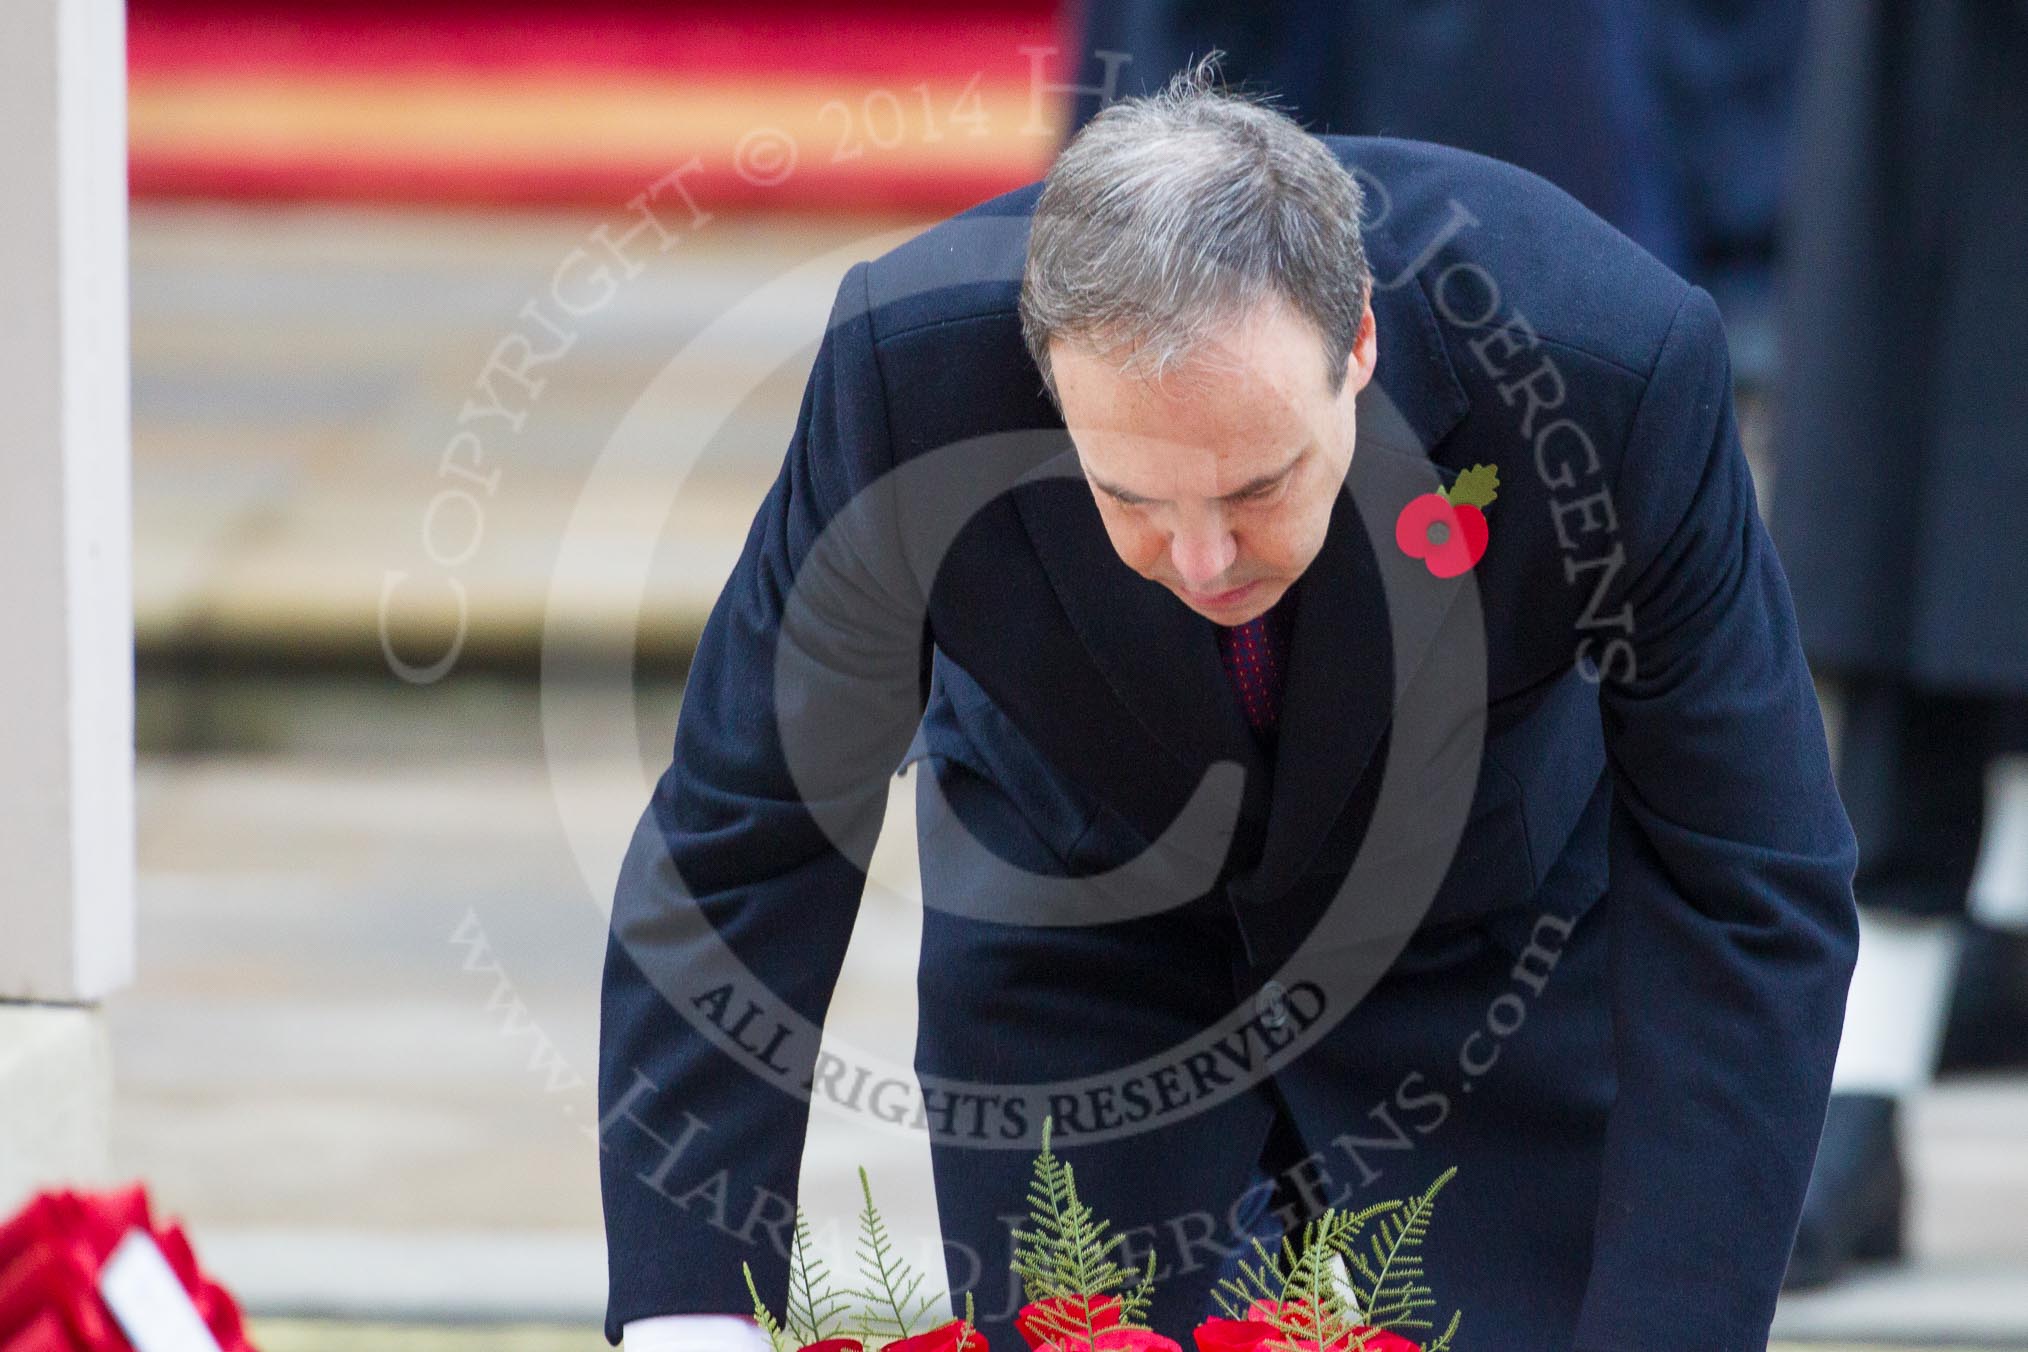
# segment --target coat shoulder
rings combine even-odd
[[[1518,313],[1545,340],[1641,374],[1648,371],[1689,284],[1640,246],[1547,179],[1505,162],[1452,147],[1398,138],[1324,135],[1317,138],[1351,171],[1366,197],[1364,229],[1378,283],[1400,282],[1402,269],[1412,269],[1448,328],[1459,330],[1501,323]],[[1035,180],[938,222],[868,263],[867,284],[878,338],[936,324],[1016,313],[1032,210],[1044,184]]]
[[[1451,147],[1396,138],[1323,136],[1366,193],[1366,231],[1378,285],[1402,285],[1410,273],[1422,286],[1453,347],[1472,340],[1478,331],[1520,324],[1546,342],[1637,376],[1646,377],[1691,286],[1655,257],[1549,180],[1506,162]]]
[[[868,302],[873,312],[876,341],[936,325],[971,319],[1016,315],[1032,210],[1043,184],[1039,180],[1002,194],[939,222],[867,263]]]

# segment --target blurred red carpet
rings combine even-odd
[[[1042,175],[1063,135],[1064,104],[1047,86],[1063,81],[1071,38],[1059,0],[847,4],[789,0],[738,7],[681,0],[129,0],[130,183],[135,196],[455,203],[621,202],[673,172],[701,206],[952,211]]]

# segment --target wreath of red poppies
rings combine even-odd
[[[1462,1317],[1455,1311],[1439,1334],[1429,1316],[1438,1303],[1424,1279],[1421,1251],[1437,1195],[1456,1173],[1450,1168],[1415,1198],[1384,1201],[1356,1210],[1329,1208],[1272,1251],[1258,1239],[1234,1276],[1222,1277],[1212,1297],[1224,1316],[1207,1318],[1190,1331],[1197,1352],[1443,1352],[1451,1348]],[[1020,1277],[1027,1300],[1014,1321],[1030,1352],[1182,1352],[1179,1342],[1148,1325],[1156,1257],[1151,1250],[1144,1268],[1129,1268],[1116,1253],[1126,1241],[1080,1199],[1072,1167],[1051,1150],[1052,1121],[1046,1120],[1029,1187],[1027,1227],[1015,1230],[1011,1271]],[[836,1288],[811,1248],[807,1220],[797,1210],[786,1306],[779,1319],[759,1293],[749,1265],[744,1271],[757,1322],[779,1352],[990,1352],[967,1291],[963,1318],[932,1320],[942,1295],[919,1295],[923,1278],[896,1254],[862,1168],[856,1285]]]

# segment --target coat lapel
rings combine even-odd
[[[1237,876],[1233,886],[1248,899],[1265,900],[1289,889],[1312,860],[1370,766],[1393,714],[1395,693],[1417,670],[1465,578],[1439,580],[1394,545],[1394,516],[1413,498],[1447,485],[1455,475],[1427,460],[1377,445],[1359,448],[1335,507],[1326,543],[1301,580],[1291,639],[1267,832],[1258,866]]]
[[[1373,296],[1378,350],[1375,377],[1358,398],[1355,452],[1322,549],[1301,580],[1284,689],[1276,770],[1266,837],[1258,866],[1235,877],[1232,888],[1245,900],[1260,903],[1289,890],[1315,856],[1365,773],[1392,718],[1395,695],[1417,671],[1461,587],[1473,585],[1472,575],[1440,580],[1394,543],[1394,519],[1412,498],[1451,484],[1458,472],[1431,459],[1431,452],[1460,422],[1469,408],[1420,280],[1404,273],[1404,246],[1383,231],[1371,231],[1366,240],[1374,276],[1402,280]]]
[[[1132,572],[1115,553],[1066,433],[1066,450],[1038,466],[1013,493],[1015,503],[1061,605],[1113,696],[1179,763],[1181,771],[1193,784],[1209,767],[1223,760],[1238,763],[1245,772],[1242,812],[1264,819],[1269,790],[1265,759],[1233,696],[1217,651],[1214,626],[1160,586]]]

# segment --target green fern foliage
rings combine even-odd
[[[846,1334],[848,1295],[833,1290],[827,1265],[815,1255],[806,1214],[799,1206],[795,1213],[794,1235],[790,1255],[789,1280],[784,1318],[778,1322],[758,1292],[750,1266],[742,1263],[757,1322],[770,1339],[774,1352],[793,1352],[794,1348]]]
[[[1279,1252],[1270,1251],[1259,1239],[1252,1240],[1256,1258],[1238,1263],[1238,1276],[1222,1278],[1212,1297],[1226,1318],[1247,1319],[1258,1300],[1276,1312],[1268,1318],[1280,1335],[1270,1346],[1276,1352],[1325,1352],[1342,1339],[1346,1352],[1360,1352],[1378,1330],[1406,1335],[1435,1328],[1426,1314],[1436,1303],[1420,1260],[1437,1194],[1457,1173],[1454,1168],[1445,1171],[1419,1197],[1406,1201],[1384,1201],[1354,1212],[1330,1208],[1305,1225],[1299,1238],[1283,1237]],[[1433,1340],[1417,1337],[1425,1352],[1448,1352],[1462,1317],[1455,1311],[1444,1331]]]
[[[1047,1338],[1090,1349],[1100,1329],[1093,1306],[1103,1307],[1107,1296],[1119,1302],[1118,1317],[1106,1326],[1144,1327],[1151,1300],[1156,1257],[1151,1249],[1145,1271],[1137,1275],[1115,1259],[1114,1250],[1125,1243],[1125,1234],[1106,1234],[1110,1223],[1097,1217],[1078,1196],[1073,1168],[1051,1150],[1053,1118],[1044,1118],[1041,1150],[1034,1162],[1028,1196],[1030,1229],[1015,1229],[1011,1268],[1021,1279],[1029,1302],[1057,1301],[1034,1318]]]
[[[864,1202],[861,1214],[857,1253],[863,1285],[843,1294],[859,1303],[858,1316],[853,1334],[869,1347],[913,1336],[922,1320],[937,1303],[937,1293],[917,1298],[923,1278],[896,1251],[872,1198],[865,1168],[858,1169]]]
[[[1445,1170],[1421,1195],[1381,1218],[1365,1252],[1351,1244],[1341,1250],[1353,1274],[1355,1292],[1364,1311],[1365,1322],[1377,1328],[1400,1332],[1434,1329],[1434,1323],[1423,1314],[1437,1304],[1424,1276],[1421,1253],[1437,1195],[1456,1174],[1455,1167]],[[1435,1342],[1425,1344],[1425,1352],[1437,1352],[1448,1347],[1460,1321],[1460,1313],[1455,1311],[1447,1329]]]
[[[1236,1276],[1222,1277],[1212,1299],[1229,1319],[1249,1319],[1257,1302],[1265,1303],[1278,1336],[1264,1346],[1268,1352],[1362,1352],[1377,1331],[1432,1331],[1433,1296],[1420,1258],[1437,1196],[1457,1172],[1452,1167],[1415,1199],[1385,1201],[1357,1210],[1327,1209],[1273,1251],[1254,1238],[1254,1259],[1239,1262]],[[1129,1270],[1115,1255],[1125,1241],[1079,1197],[1073,1168],[1052,1150],[1053,1119],[1045,1117],[1028,1193],[1028,1228],[1014,1230],[1013,1268],[1037,1312],[1027,1317],[1043,1336],[1076,1352],[1096,1352],[1106,1327],[1146,1328],[1157,1261],[1151,1251],[1144,1271]],[[777,1352],[843,1336],[875,1349],[915,1335],[940,1298],[919,1293],[924,1279],[895,1250],[863,1169],[858,1170],[863,1200],[856,1250],[861,1285],[836,1291],[826,1266],[815,1254],[806,1215],[796,1208],[785,1315],[778,1320],[760,1295],[750,1265],[742,1265],[756,1321]],[[1441,1334],[1416,1336],[1425,1352],[1450,1352],[1462,1315],[1455,1311]],[[959,1352],[971,1352],[977,1339],[973,1295],[967,1291]]]
[[[786,1313],[789,1332],[804,1345],[844,1335],[849,1305],[848,1295],[832,1290],[827,1265],[815,1256],[805,1213],[798,1207],[796,1213],[794,1239]]]
[[[1363,1311],[1355,1289],[1340,1278],[1340,1256],[1355,1244],[1369,1223],[1398,1209],[1401,1203],[1388,1200],[1357,1211],[1329,1209],[1305,1225],[1298,1241],[1284,1235],[1279,1252],[1272,1252],[1257,1238],[1252,1241],[1256,1258],[1238,1263],[1238,1277],[1223,1277],[1212,1295],[1226,1318],[1247,1319],[1255,1301],[1265,1301],[1275,1313],[1268,1319],[1281,1335],[1271,1346],[1284,1352],[1323,1352],[1342,1338],[1350,1339]]]
[[[789,1352],[796,1344],[786,1340],[785,1331],[769,1309],[757,1289],[750,1265],[743,1262],[742,1267],[747,1287],[753,1302],[754,1319],[770,1340],[772,1352]]]

